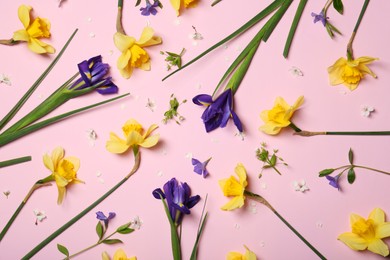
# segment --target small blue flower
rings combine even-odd
[[[320,22],[324,25],[322,26],[326,26],[327,20],[327,19],[324,14],[322,10],[320,13],[321,14],[317,14],[313,12],[311,14],[312,17],[314,17],[314,23],[317,23],[318,21],[322,21]]]
[[[241,122],[237,115],[233,110],[233,97],[232,90],[229,88],[214,100],[213,100],[211,96],[206,94],[202,94],[195,96],[192,100],[196,105],[207,106],[201,117],[205,126],[207,133],[219,127],[223,128],[226,127],[228,121],[232,116],[233,121],[240,133],[244,131],[243,130]]]
[[[183,218],[183,214],[190,214],[190,209],[198,203],[200,199],[200,195],[191,196],[191,192],[190,188],[187,183],[180,183],[174,178],[173,178],[163,186],[163,192],[160,188],[153,190],[153,196],[157,199],[166,199],[168,208],[169,210],[171,219],[175,222],[176,225],[180,225]]]
[[[192,165],[194,165],[194,172],[198,174],[203,176],[205,178],[209,173],[207,169],[206,168],[207,165],[211,159],[212,158],[210,158],[204,162],[203,163],[198,160],[194,158],[192,158]]]
[[[327,180],[329,180],[329,185],[330,185],[335,188],[339,190],[340,190],[340,187],[338,182],[339,182],[340,175],[341,174],[335,176],[335,177],[328,175],[326,177]]]
[[[104,221],[105,226],[107,226],[109,221],[110,220],[116,216],[116,213],[112,212],[109,212],[108,218],[103,212],[99,211],[97,213],[96,211],[96,216],[98,220]]]
[[[140,8],[141,14],[141,15],[145,16],[149,16],[150,14],[155,15],[157,14],[157,9],[156,9],[159,5],[159,1],[154,1],[153,5],[152,3],[151,5],[149,1],[146,1],[146,6]]]

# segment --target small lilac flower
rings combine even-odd
[[[116,215],[117,214],[113,212],[109,212],[108,218],[103,212],[99,211],[97,213],[96,211],[96,216],[98,220],[104,221],[105,226],[107,226],[109,221],[109,220],[113,219]]]
[[[203,176],[204,179],[209,173],[207,169],[206,168],[207,165],[211,159],[211,157],[204,162],[203,163],[198,160],[194,158],[192,158],[192,165],[194,165],[194,172],[198,174]]]
[[[157,9],[156,9],[159,5],[159,1],[154,1],[153,5],[152,3],[151,5],[149,1],[146,1],[146,6],[140,8],[141,14],[141,15],[145,16],[149,16],[150,14],[155,15],[157,14]]]
[[[232,90],[229,88],[214,100],[213,101],[212,96],[206,94],[202,94],[195,96],[192,100],[196,105],[207,106],[201,117],[205,125],[206,131],[207,133],[219,127],[223,128],[226,127],[228,121],[231,116],[234,123],[239,131],[239,132],[243,132],[243,130],[241,122],[237,115],[233,110],[233,97]]]
[[[85,60],[78,64],[79,74],[80,72],[81,77],[76,80],[69,88],[71,90],[81,90],[87,88],[94,88],[98,93],[103,94],[109,94],[118,92],[118,87],[111,81],[111,77],[103,78],[107,73],[109,69],[109,65],[102,62],[102,58],[100,55],[91,58],[87,61]]]
[[[187,183],[180,183],[174,178],[173,178],[165,184],[164,183],[163,190],[159,188],[155,189],[152,194],[157,199],[166,199],[168,208],[171,218],[177,226],[181,224],[183,216],[183,214],[190,214],[190,209],[198,203],[200,199],[199,195],[194,196],[190,196],[191,192],[190,188]]]
[[[322,11],[318,14],[317,14],[313,12],[311,14],[312,17],[314,17],[314,21],[312,22],[317,23],[318,21],[322,21],[320,22],[324,25],[322,26],[326,26],[327,20],[327,18],[325,16],[323,11]]]
[[[329,180],[329,185],[330,185],[335,188],[339,190],[340,190],[340,187],[338,182],[340,177],[340,173],[339,175],[336,175],[335,177],[328,175],[326,177],[327,180]]]

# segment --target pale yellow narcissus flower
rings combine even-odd
[[[389,255],[389,249],[387,245],[382,241],[383,238],[390,237],[390,222],[385,222],[385,214],[383,210],[379,208],[375,208],[370,214],[367,220],[356,214],[350,214],[350,223],[352,228],[352,232],[347,232],[339,235],[338,239],[354,250],[368,250],[385,257]]]
[[[343,84],[348,87],[351,91],[357,88],[358,85],[367,73],[368,74],[375,78],[378,77],[368,68],[370,67],[366,66],[379,58],[373,58],[373,57],[364,56],[356,59],[347,60],[343,57],[339,58],[333,65],[328,68],[329,78],[331,85],[336,85]]]
[[[126,139],[122,139],[112,132],[110,134],[110,140],[107,141],[106,146],[107,150],[113,153],[123,153],[127,151],[130,147],[137,146],[148,148],[152,147],[158,143],[159,138],[159,134],[151,135],[151,134],[158,126],[154,124],[150,126],[146,132],[144,132],[143,128],[135,119],[129,119],[122,128],[123,134]]]
[[[195,7],[197,4],[198,0],[170,0],[171,4],[176,11],[177,16],[181,15],[180,14],[180,9],[183,8],[188,8]]]
[[[246,251],[244,255],[238,252],[229,252],[226,258],[228,260],[257,260],[257,258],[255,254],[251,251],[244,245]]]
[[[300,96],[295,103],[291,107],[282,97],[278,97],[275,101],[274,106],[271,110],[266,110],[261,112],[260,116],[262,120],[266,123],[258,129],[268,134],[273,135],[278,134],[282,128],[289,126],[292,122],[290,120],[296,110],[302,105],[304,98],[303,96]]]
[[[66,188],[68,184],[75,183],[84,183],[77,178],[77,172],[80,166],[80,162],[78,158],[72,156],[64,158],[64,150],[62,147],[58,147],[53,150],[53,151],[50,157],[47,153],[43,156],[43,160],[45,167],[51,171],[52,173],[51,177],[55,180],[58,190],[58,198],[57,203],[61,204],[66,194]]]
[[[137,260],[137,258],[135,257],[128,257],[123,249],[118,249],[115,253],[113,257],[113,260]],[[104,251],[102,254],[102,260],[110,260],[110,258],[107,252]]]
[[[224,196],[233,197],[228,203],[221,207],[222,210],[233,210],[237,208],[241,208],[244,204],[245,198],[244,194],[245,188],[248,184],[246,179],[247,175],[245,167],[242,163],[238,163],[235,168],[235,172],[239,178],[238,180],[233,176],[227,179],[223,179],[218,182],[223,192]]]
[[[159,36],[154,36],[154,30],[150,27],[145,27],[138,41],[133,37],[118,32],[114,34],[114,42],[116,47],[122,52],[121,56],[117,59],[117,66],[121,74],[125,78],[130,78],[135,67],[144,70],[150,70],[151,67],[150,62],[150,58],[144,47],[152,46],[154,45],[161,44],[162,40]]]
[[[55,49],[51,46],[39,40],[39,38],[49,38],[51,34],[50,33],[50,23],[48,19],[38,17],[33,20],[31,19],[30,14],[32,7],[24,5],[21,5],[18,9],[18,16],[24,27],[25,28],[14,32],[13,39],[15,41],[23,41],[27,42],[28,48],[32,51],[39,54],[49,53],[51,54],[55,52]]]

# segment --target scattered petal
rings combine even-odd
[[[292,67],[288,70],[290,71],[292,75],[297,76],[297,77],[300,76],[300,77],[303,76],[303,72],[298,68],[293,66],[294,67]]]
[[[260,247],[265,247],[265,242],[264,241],[260,241]]]
[[[120,105],[121,110],[124,110],[126,108],[126,104],[121,104],[121,107]]]
[[[90,39],[91,38],[95,38],[95,33],[91,32],[89,34]]]
[[[97,171],[96,175],[97,177],[101,177],[102,175],[103,174],[99,171]]]
[[[139,230],[141,227],[143,223],[143,221],[138,217],[140,216],[135,216],[137,217],[134,217],[130,226],[130,228]]]
[[[361,115],[365,117],[370,117],[372,111],[373,112],[375,111],[374,107],[369,106],[365,105],[361,107]]]
[[[36,218],[35,225],[38,225],[38,221],[41,222],[48,217],[45,215],[45,211],[41,211],[41,210],[36,209],[33,211]]]
[[[95,144],[95,140],[97,139],[97,135],[96,133],[93,129],[89,129],[85,132],[87,133],[87,137],[91,146],[94,146]]]
[[[157,174],[158,177],[162,177],[163,176],[163,172],[162,171],[158,171]]]
[[[202,87],[201,83],[197,83],[199,84],[196,84],[196,88],[199,89],[203,88]]]
[[[102,184],[106,183],[105,182],[104,179],[100,178],[97,180]]]
[[[175,25],[180,25],[181,23],[180,19],[175,19],[174,22]]]
[[[240,229],[240,226],[237,222],[234,227],[236,228],[234,229]]]
[[[193,158],[193,154],[191,152],[187,152],[189,153],[186,153],[185,157],[189,159],[192,159]]]
[[[163,155],[167,155],[167,150],[165,149],[163,149],[162,152]]]
[[[302,181],[294,181],[293,184],[295,191],[299,191],[303,193],[308,190],[309,190],[309,188],[306,184],[305,180],[300,180]]]
[[[87,22],[91,22],[92,20],[91,16],[90,18],[89,16],[87,19]]]
[[[146,106],[148,108],[153,112],[154,112],[154,110],[156,107],[155,101],[152,99],[148,98],[148,100]]]
[[[12,84],[10,77],[5,74],[0,74],[0,84],[2,83],[6,85],[11,86]]]

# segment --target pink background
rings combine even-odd
[[[326,1],[309,1],[304,11],[288,59],[281,57],[285,40],[299,0],[293,3],[267,43],[261,45],[235,98],[235,109],[245,128],[245,141],[235,136],[236,130],[231,121],[225,129],[219,129],[207,134],[200,119],[203,109],[191,103],[192,96],[202,93],[211,94],[224,72],[261,26],[260,23],[245,34],[213,52],[188,68],[165,81],[160,81],[167,73],[161,51],[179,52],[184,46],[187,50],[183,58],[186,62],[239,27],[272,1],[224,1],[212,8],[211,1],[201,1],[197,8],[184,11],[178,19],[167,0],[156,16],[142,17],[132,1],[125,1],[123,22],[126,33],[139,39],[141,31],[149,23],[164,44],[147,49],[152,61],[152,71],[136,70],[130,80],[123,79],[116,68],[116,60],[120,54],[113,43],[117,5],[115,1],[90,0],[78,1],[66,0],[59,9],[57,1],[0,1],[0,38],[10,38],[14,31],[23,28],[17,16],[17,9],[20,4],[32,5],[36,16],[48,18],[52,25],[52,38],[46,41],[59,50],[76,27],[80,29],[63,57],[20,112],[19,117],[39,103],[77,71],[76,63],[99,54],[112,68],[110,73],[120,88],[120,94],[130,92],[132,96],[71,118],[27,136],[1,148],[0,160],[30,155],[34,158],[31,162],[0,169],[0,192],[11,190],[9,199],[0,193],[0,229],[5,224],[34,182],[50,174],[43,164],[42,155],[58,146],[64,147],[66,155],[80,157],[81,167],[77,176],[87,184],[72,185],[61,207],[56,204],[57,190],[55,186],[45,187],[35,192],[0,244],[0,259],[19,259],[39,243],[121,180],[132,167],[134,159],[130,153],[120,156],[107,152],[104,147],[111,131],[119,133],[126,119],[135,118],[146,127],[153,123],[159,123],[160,144],[153,149],[143,150],[140,170],[118,190],[38,253],[34,259],[59,259],[63,256],[57,251],[56,243],[64,244],[73,254],[97,241],[95,211],[115,211],[117,215],[110,224],[110,231],[139,215],[144,225],[132,234],[115,236],[125,241],[123,245],[102,245],[80,255],[78,259],[99,259],[104,249],[111,255],[121,246],[129,256],[136,256],[140,259],[171,259],[171,251],[169,225],[161,203],[152,197],[151,192],[173,177],[190,185],[193,193],[205,198],[208,193],[207,209],[209,216],[200,244],[199,259],[224,259],[229,251],[244,252],[244,243],[261,259],[316,259],[315,254],[307,247],[267,208],[248,200],[243,208],[230,212],[219,210],[228,201],[219,189],[218,180],[233,175],[236,164],[242,161],[248,172],[249,190],[264,196],[301,234],[329,259],[381,259],[371,252],[355,252],[336,239],[339,234],[350,231],[349,214],[353,212],[365,217],[377,206],[390,215],[388,176],[358,169],[356,182],[350,186],[344,176],[341,180],[342,192],[332,188],[325,179],[317,177],[320,170],[347,164],[348,149],[352,146],[356,163],[390,171],[388,160],[390,137],[328,136],[305,138],[294,136],[292,130],[286,129],[277,136],[268,136],[257,129],[263,123],[258,116],[262,110],[271,108],[276,97],[282,96],[291,104],[301,95],[305,96],[305,103],[294,116],[294,123],[304,129],[316,131],[371,130],[390,130],[389,75],[390,45],[385,10],[390,10],[390,2],[385,0],[371,1],[354,43],[355,56],[373,56],[381,59],[370,66],[379,78],[366,77],[355,92],[350,92],[343,86],[330,87],[326,68],[345,53],[348,40],[364,1],[344,1],[345,13],[341,16],[332,9],[327,14],[344,35],[331,40],[320,23],[313,24],[312,11],[318,13]],[[38,56],[22,44],[12,47],[0,46],[0,72],[10,76],[13,86],[0,85],[1,107],[0,118],[7,112],[39,76],[55,56]],[[257,177],[263,164],[255,158],[255,150],[265,141],[271,149],[278,148],[289,167],[280,166],[281,177],[271,170],[265,170],[261,179]],[[183,259],[189,259],[202,209],[203,200],[184,218],[182,245]],[[186,119],[180,126],[172,121],[165,125],[161,123],[173,92],[179,101],[187,99],[187,103],[180,106],[179,111]],[[52,114],[56,114],[106,99],[96,92],[70,101]],[[212,156],[209,166],[210,176],[205,179],[195,174],[189,158],[190,154],[202,161]],[[293,191],[293,181],[305,179],[310,190],[304,193]],[[361,105],[375,106],[375,111],[368,119],[360,115]],[[34,209],[46,211],[47,219],[35,226]],[[193,32],[192,25],[205,37],[194,45],[189,36]],[[94,146],[90,145],[86,132],[94,128],[98,136]],[[304,77],[293,76],[290,70],[294,65],[304,72]],[[149,97],[157,104],[154,112],[145,106]]]

